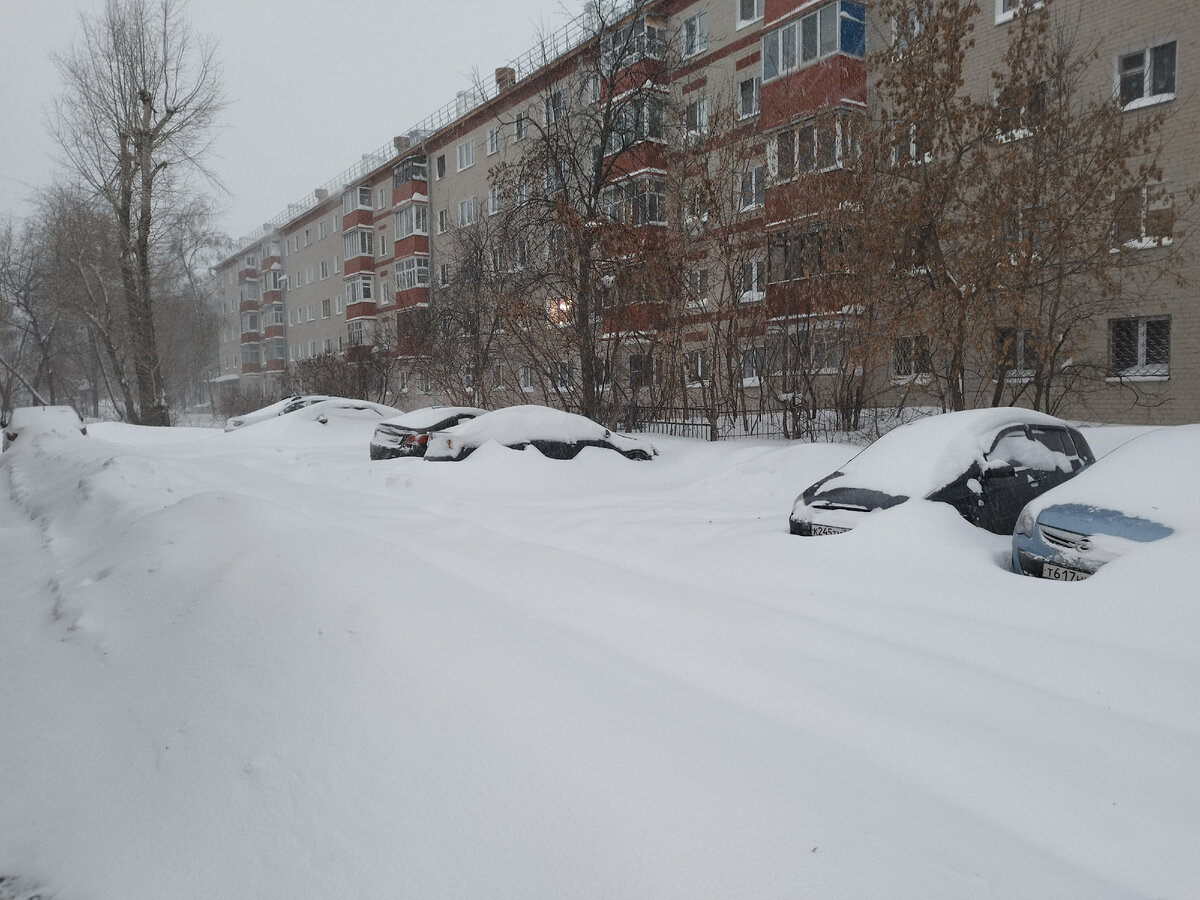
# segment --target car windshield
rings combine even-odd
[[[813,508],[830,508],[868,511],[893,507],[907,500],[907,496],[890,494],[878,491],[848,486],[832,487],[826,490],[819,490],[805,500]]]

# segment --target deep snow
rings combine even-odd
[[[1180,532],[1071,585],[1021,578],[1006,571],[1009,540],[970,528],[946,506],[914,502],[874,516],[844,536],[804,539],[786,533],[793,497],[857,451],[848,445],[705,443],[655,437],[661,456],[647,464],[589,448],[571,463],[486,445],[461,464],[366,459],[373,422],[273,419],[235,432],[90,424],[88,438],[40,437],[0,458],[0,872],[63,900],[190,898],[946,898],[1197,898],[1200,886],[1200,609],[1193,577],[1198,537]],[[1098,455],[1129,436],[1116,428],[1086,432]]]

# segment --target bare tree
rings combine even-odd
[[[648,233],[632,237],[631,230],[666,222],[665,172],[658,147],[666,140],[669,97],[666,87],[670,44],[666,39],[665,22],[650,0],[619,4],[606,1],[590,5],[586,33],[568,58],[543,60],[542,87],[531,107],[504,111],[499,117],[501,123],[526,137],[518,157],[495,168],[491,181],[505,200],[509,246],[525,273],[520,283],[535,296],[547,327],[539,330],[540,343],[526,330],[523,340],[553,372],[552,383],[586,416],[611,419],[614,363],[628,327],[612,327],[620,315],[630,322],[628,307],[643,306],[631,314],[644,333],[658,331],[649,324],[662,300],[635,289],[619,290],[637,264],[628,253],[649,251]],[[516,301],[508,307],[533,315]],[[625,309],[614,308],[619,297]]]
[[[192,180],[196,174],[208,176],[202,161],[210,143],[215,119],[223,105],[219,69],[211,42],[192,35],[182,0],[109,0],[99,15],[80,14],[80,36],[72,48],[54,58],[66,86],[52,115],[51,129],[71,170],[108,206],[116,226],[124,300],[132,344],[139,422],[168,426],[169,416],[154,319],[155,298],[151,256],[155,233],[165,209],[182,204],[194,189]]]

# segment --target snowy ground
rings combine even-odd
[[[96,424],[78,440],[46,436],[2,454],[0,493],[0,875],[60,900],[195,898],[815,898],[819,899],[1200,898],[1200,620],[1193,535],[1167,538],[1077,584],[1041,582],[1007,573],[1008,540],[970,528],[946,506],[907,503],[840,537],[804,539],[786,533],[794,495],[854,452],[850,446],[656,440],[662,456],[646,464],[594,449],[568,463],[486,446],[462,464],[367,460],[370,424],[273,421],[233,433]],[[1116,430],[1088,435],[1100,451],[1128,436]]]

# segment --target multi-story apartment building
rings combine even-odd
[[[245,240],[218,269],[222,303],[221,380],[275,392],[282,373],[325,353],[352,360],[387,354],[388,401],[404,407],[459,399],[491,407],[533,399],[565,405],[616,408],[658,399],[712,414],[823,402],[816,386],[844,375],[843,330],[862,304],[852,265],[814,267],[803,260],[835,253],[822,211],[854,195],[855,121],[869,112],[868,44],[892,39],[890,25],[873,20],[868,5],[847,0],[662,0],[625,5],[610,18],[593,9],[299,203]],[[1185,236],[1183,199],[1200,174],[1200,109],[1186,83],[1200,30],[1181,0],[1157,0],[1139,6],[1133,31],[1123,3],[1056,0],[1055,11],[1073,17],[1100,60],[1087,71],[1095,92],[1113,91],[1132,116],[1149,107],[1170,109],[1163,135],[1162,180],[1179,200],[1131,210],[1124,244],[1162,254],[1164,240],[1143,240],[1170,218],[1174,239]],[[1060,411],[1079,418],[1173,421],[1200,419],[1200,326],[1193,301],[1198,270],[1187,263],[1115,316],[1093,324],[1090,350],[1108,361],[1100,386]],[[966,90],[988,94],[1020,0],[986,0],[975,21]],[[898,342],[875,395],[886,401],[889,380],[919,400],[919,344]],[[553,341],[538,343],[510,317],[516,301],[533,303]],[[554,268],[566,241],[589,258]],[[576,314],[584,301],[594,307],[588,318]]]

